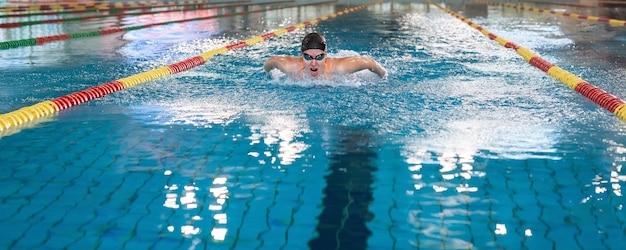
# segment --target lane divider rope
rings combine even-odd
[[[579,4],[571,3],[565,3],[561,2],[561,3],[556,2],[542,1],[524,1],[525,3],[542,4],[546,5],[545,4],[561,6],[567,6],[580,7],[587,8],[592,6]]]
[[[152,1],[150,2],[126,2],[128,3],[120,2],[96,3],[66,3],[38,5],[16,6],[8,6],[0,9],[0,13],[3,12],[21,12],[44,11],[51,11],[74,10],[81,10],[96,9],[113,8],[136,7],[158,6],[163,4],[156,1]]]
[[[166,76],[182,72],[204,64],[211,58],[219,54],[223,54],[234,49],[239,49],[256,44],[265,40],[333,18],[362,9],[371,5],[377,4],[383,1],[379,0],[378,1],[350,8],[325,16],[300,23],[245,40],[205,52],[199,55],[168,65],[103,84],[79,91],[50,100],[44,101],[31,106],[24,107],[14,111],[0,115],[0,136],[9,129],[15,129],[19,130],[22,126],[36,122],[40,118],[55,114],[60,111],[127,88],[149,81]]]
[[[62,11],[40,12],[19,13],[15,14],[10,14],[0,15],[0,18],[14,18],[23,17],[38,16],[49,15],[74,14],[78,14],[90,12],[96,12],[109,10],[108,8],[106,9],[75,9]],[[143,7],[141,6],[141,7],[126,8],[122,9],[125,11],[128,10],[143,9],[147,9],[147,7]]]
[[[156,8],[171,7],[194,6],[225,4],[232,4],[238,2],[213,2],[209,3],[201,0],[196,1],[164,2],[158,2],[157,4],[149,5],[141,5],[124,7],[120,7],[120,8],[107,5],[103,5],[92,8],[83,8],[63,10],[43,11],[25,13],[21,13],[0,15],[0,18],[19,17],[24,17],[46,15],[74,14],[78,14],[90,12],[111,11],[121,11],[144,10]],[[249,1],[239,1],[239,3],[249,3]]]
[[[42,11],[48,11],[52,10],[55,11],[70,10],[77,9],[75,10],[98,9],[118,8],[137,7],[164,7],[170,4],[177,4],[182,2],[179,2],[143,1],[135,2],[119,2],[89,3],[61,3],[38,5],[16,6],[9,6],[0,8],[0,12],[19,12]],[[205,3],[209,4],[209,0],[197,0],[193,1],[184,1],[181,3]],[[222,3],[228,3],[227,1]]]
[[[92,19],[115,17],[135,16],[140,15],[145,15],[177,12],[181,12],[181,10],[177,10],[171,9],[172,10],[154,11],[147,11],[135,13],[125,13],[105,15],[95,15],[76,17],[54,19],[42,20],[30,21],[18,22],[0,23],[0,28],[13,28],[31,25],[59,23],[73,21],[84,21]],[[208,10],[220,8],[229,8],[247,6],[256,5],[258,4],[232,4],[230,5],[211,5],[191,10],[185,10],[187,11]],[[293,2],[293,0],[289,0],[285,1],[265,2],[259,4],[265,5],[286,3]]]
[[[244,15],[282,9],[287,8],[291,8],[337,2],[334,0],[333,1],[319,2],[297,5],[288,6],[270,7],[253,11],[246,11],[235,13],[229,13],[210,16],[197,17],[188,19],[168,21],[164,22],[142,25],[126,27],[125,28],[117,27],[108,28],[92,31],[68,34],[63,34],[48,36],[16,40],[0,42],[0,50],[21,47],[42,45],[46,43],[79,38],[93,37],[135,30],[157,26],[178,23],[211,19]]]
[[[531,7],[527,7],[516,5],[490,2],[486,1],[476,0],[473,2],[480,4],[496,6],[501,6],[520,10],[531,11],[541,13],[547,13],[556,15],[560,15],[572,18],[597,22],[604,22],[609,24],[610,26],[615,27],[626,26],[626,21],[622,20],[606,18],[606,17],[589,16],[561,11],[548,10],[535,8]]]
[[[105,6],[100,8],[78,9],[69,10],[65,11],[53,11],[33,12],[12,14],[0,15],[0,18],[15,17],[43,16],[52,16],[64,14],[79,14],[91,12],[122,12],[138,10],[146,10],[158,8],[165,8],[197,6],[202,6],[224,4],[232,4],[238,2],[216,2],[208,3],[201,1],[185,1],[183,2],[159,2],[159,4],[144,6],[126,7],[118,8]],[[244,3],[243,0],[239,2]],[[293,3],[293,0],[289,1]],[[180,10],[184,12],[184,9]]]
[[[546,73],[589,99],[617,116],[626,122],[626,103],[622,100],[616,97],[563,69],[541,58],[528,49],[508,41],[503,38],[496,35],[456,13],[428,0],[429,3],[434,5],[443,11],[453,16],[469,25],[479,31],[484,35],[497,42],[504,47],[513,49],[520,55],[530,64]]]

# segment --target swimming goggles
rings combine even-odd
[[[316,59],[314,60],[320,61],[324,59],[325,57],[325,53],[317,55],[316,57],[312,57],[312,56],[305,53],[304,55],[303,53],[304,59],[308,61],[309,60]]]

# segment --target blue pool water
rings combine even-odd
[[[382,3],[211,58],[206,64],[181,73],[150,81],[62,111],[16,131],[4,132],[0,142],[0,232],[0,248],[23,249],[400,249],[618,249],[626,243],[626,199],[620,185],[626,184],[626,122],[529,64],[511,49],[506,49],[459,20],[431,5],[421,4]],[[154,27],[99,37],[75,39],[38,46],[0,50],[0,114],[67,94],[157,68],[284,27],[334,13],[349,6],[335,3]],[[506,8],[448,5],[451,9],[496,34],[529,49],[545,59],[620,98],[626,99],[625,29],[607,25]],[[382,80],[368,71],[323,82],[298,81],[266,74],[262,69],[263,61],[273,54],[296,55],[301,37],[312,30],[326,35],[330,56],[369,55],[388,70],[389,76]],[[202,16],[231,11],[226,9],[163,15],[32,26],[0,30],[3,41]],[[565,8],[574,13],[598,10],[563,6],[538,6],[544,8]]]

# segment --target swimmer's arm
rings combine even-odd
[[[264,65],[264,70],[267,72],[269,72],[274,69],[278,68],[278,61],[277,56],[273,56],[266,60],[266,61]]]
[[[293,59],[291,56],[272,56],[268,59],[267,59],[264,65],[264,69],[267,73],[274,69],[277,69],[284,73],[288,74],[292,74],[293,68],[292,66],[293,62],[292,63]]]
[[[370,57],[362,56],[357,56],[351,57],[344,58],[340,61],[338,71],[345,74],[353,73],[362,70],[367,69],[376,74],[382,78],[386,76],[386,71],[383,67]]]

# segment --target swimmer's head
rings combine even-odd
[[[303,52],[310,49],[319,49],[325,51],[326,49],[326,42],[323,36],[322,36],[317,33],[309,33],[304,37],[302,41],[301,52]]]

